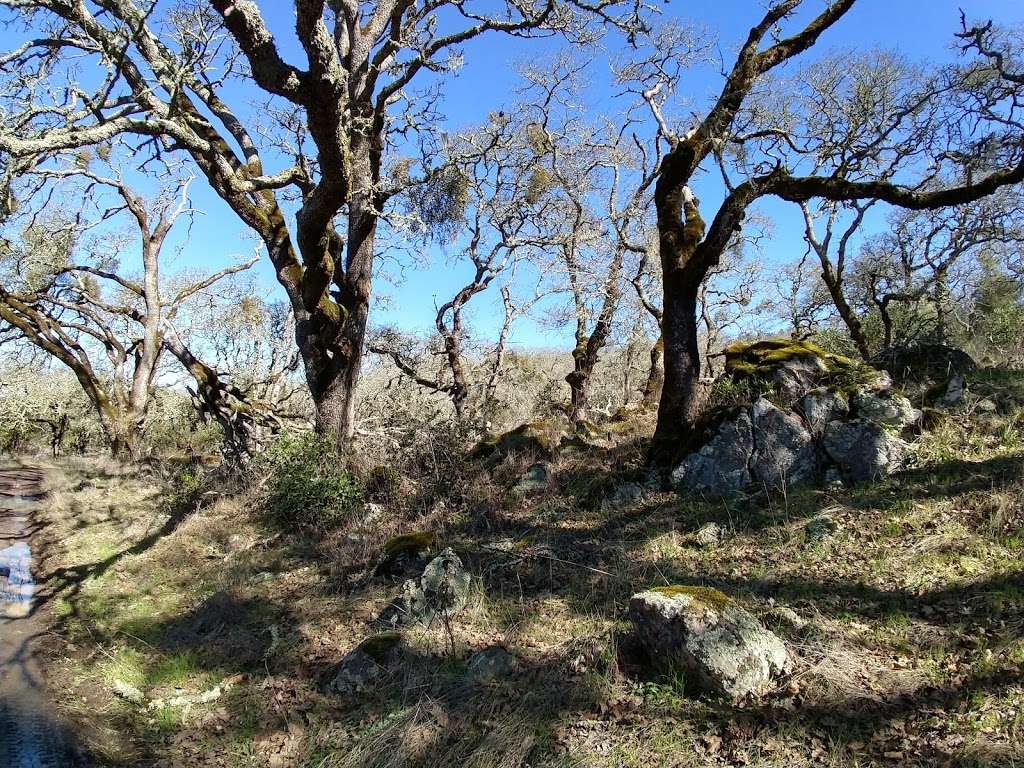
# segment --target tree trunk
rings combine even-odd
[[[118,415],[106,429],[112,457],[119,461],[126,461],[137,464],[142,458],[142,432],[137,422],[126,415]]]
[[[691,432],[699,414],[701,361],[699,349],[697,313],[698,293],[703,277],[693,270],[675,270],[665,276],[664,307],[662,323],[662,334],[664,354],[664,374],[656,428],[651,449],[651,459],[661,462],[674,458],[676,448]]]
[[[840,279],[836,277],[827,261],[822,256],[822,277],[840,317],[847,327],[850,336],[862,358],[866,361],[871,358],[871,351],[860,319],[847,300]]]
[[[336,297],[340,314],[336,321],[336,352],[329,356],[321,344],[315,349],[303,349],[311,392],[316,409],[316,429],[319,433],[332,436],[340,449],[348,444],[354,433],[358,388],[369,312],[373,255],[378,218],[368,195],[360,195],[351,201],[348,219],[347,268],[343,277],[335,281],[338,286]]]
[[[574,370],[564,378],[570,387],[570,409],[569,416],[572,422],[578,422],[585,418],[587,408],[592,366],[588,366],[587,361],[584,355],[578,355],[574,353]]]

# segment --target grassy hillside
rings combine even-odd
[[[520,494],[509,492],[534,459],[522,454],[495,465],[441,460],[418,477],[396,477],[370,510],[357,511],[328,535],[301,534],[266,522],[266,486],[228,487],[189,472],[141,478],[98,460],[71,460],[52,467],[52,500],[36,538],[45,544],[45,608],[55,621],[51,683],[58,702],[86,731],[90,752],[110,765],[209,766],[712,766],[1017,765],[1024,751],[1024,418],[1016,412],[949,416],[916,443],[909,468],[881,483],[712,502],[649,490],[638,497],[621,487],[642,477],[643,424],[617,434],[608,447],[573,451],[554,460],[549,489]],[[630,635],[624,609],[631,593],[668,583],[713,586],[732,596],[783,636],[795,659],[795,672],[764,700],[735,707],[699,694],[683,678],[654,676]],[[419,627],[403,632],[401,660],[386,679],[354,695],[329,694],[323,685],[342,656],[374,631],[372,621],[399,590],[399,578],[371,577],[371,567],[389,536],[426,530],[461,554],[474,576],[471,606],[448,626]],[[468,682],[464,666],[472,651],[501,643],[520,658],[519,670],[489,685]],[[693,534],[710,521],[725,531],[718,544],[700,545]],[[991,387],[1019,386],[991,375]]]

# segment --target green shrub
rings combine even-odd
[[[377,501],[389,502],[396,499],[400,493],[402,478],[401,473],[393,467],[385,465],[378,465],[371,469],[365,481],[365,497]]]
[[[271,518],[279,523],[321,529],[337,527],[362,506],[363,490],[360,484],[344,467],[344,459],[331,441],[315,435],[283,436],[267,452],[270,477],[267,486],[266,509]]]

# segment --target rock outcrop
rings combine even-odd
[[[629,613],[640,642],[654,661],[668,670],[681,669],[706,690],[735,699],[766,694],[791,667],[787,648],[776,635],[764,627],[755,617],[718,590],[700,587],[675,586],[654,589],[634,595],[630,600]]]
[[[763,397],[753,404],[751,411],[753,426],[753,450],[750,456],[751,473],[755,482],[767,488],[776,488],[803,481],[813,476],[817,469],[817,453],[811,435],[798,415],[784,412]]]
[[[745,403],[725,403],[708,417],[697,449],[684,456],[669,477],[679,491],[696,491],[719,497],[749,488],[770,490],[818,478],[837,476],[850,483],[874,479],[896,469],[906,450],[898,433],[920,422],[922,415],[905,396],[889,391],[889,376],[843,357],[829,354],[808,343],[783,340],[731,345],[726,351],[726,375],[746,385],[730,389],[752,397]]]
[[[748,411],[743,410],[735,418],[723,422],[700,450],[687,456],[670,475],[671,482],[676,486],[717,495],[724,495],[740,491],[751,483],[750,457],[754,449],[752,420]]]
[[[427,564],[420,578],[407,580],[402,587],[402,593],[385,611],[379,620],[381,624],[395,626],[413,624],[430,624],[437,620],[449,620],[463,611],[468,603],[472,576],[465,569],[461,560],[451,548],[447,548]]]

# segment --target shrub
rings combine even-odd
[[[387,502],[394,501],[399,495],[401,490],[402,474],[393,467],[385,465],[378,465],[371,469],[365,481],[365,496],[369,499]]]
[[[266,508],[270,517],[278,523],[320,529],[328,529],[340,525],[362,506],[363,489],[357,480],[345,469],[344,460],[333,443],[322,437],[311,435],[287,435],[280,438],[267,452],[269,479],[267,486]]]

